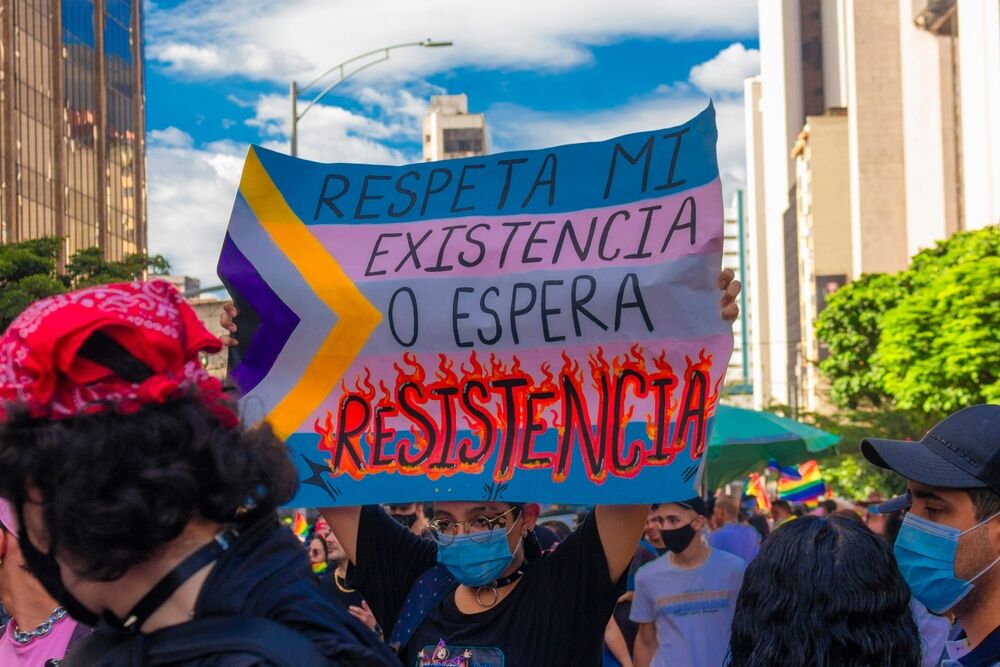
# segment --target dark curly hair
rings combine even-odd
[[[221,523],[231,522],[240,509],[249,505],[266,512],[289,500],[297,489],[296,473],[285,445],[276,437],[268,425],[228,428],[193,394],[159,405],[148,406],[130,415],[111,410],[57,421],[32,420],[23,409],[9,409],[7,423],[0,425],[0,494],[19,506],[26,500],[29,485],[41,491],[44,520],[49,534],[49,554],[64,553],[82,578],[106,581],[116,580],[132,567],[149,559],[159,547],[178,537],[194,516]]]
[[[807,516],[785,524],[771,534],[754,560],[747,567],[736,605],[730,643],[730,667],[772,667],[777,664],[804,667],[917,667],[921,661],[921,642],[909,605],[911,595],[888,546],[859,521],[841,516],[823,517]]]

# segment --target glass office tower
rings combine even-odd
[[[141,0],[0,0],[0,14],[2,35],[0,93],[0,241],[11,242],[49,235],[66,237],[63,261],[81,248],[100,247],[107,259],[118,260],[129,254],[146,251],[143,65],[141,31]]]

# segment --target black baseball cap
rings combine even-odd
[[[674,504],[695,511],[698,515],[707,516],[707,507],[704,499],[699,496],[697,496],[690,499],[682,501],[674,501]]]
[[[963,409],[949,416],[937,424],[918,442],[868,438],[862,441],[861,450],[867,460],[880,467],[892,470],[906,479],[930,486],[946,488],[987,488],[1000,494],[1000,405],[981,404]],[[907,496],[902,496],[881,505],[878,510],[885,512],[903,508],[906,503],[901,501]]]

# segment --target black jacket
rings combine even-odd
[[[204,584],[195,609],[195,618],[250,616],[274,621],[305,636],[332,665],[357,666],[399,665],[398,661],[376,636],[321,590],[318,580],[312,572],[305,552],[297,538],[272,513],[251,523],[230,548],[219,558]],[[122,664],[158,642],[170,644],[172,637],[183,636],[185,624],[146,635],[130,634],[114,630],[102,623],[91,636],[67,657],[64,666],[111,664]],[[273,664],[267,661],[256,661],[237,651],[221,655],[206,655],[174,664],[190,667],[222,667]]]

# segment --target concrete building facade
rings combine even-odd
[[[119,260],[130,254],[147,252],[145,185],[144,106],[141,13],[140,0],[0,0],[0,218],[0,242],[14,242],[44,236],[66,237],[62,261],[81,249],[100,247],[106,259]]]
[[[748,275],[757,284],[744,286],[747,302],[746,310],[753,325],[749,332],[750,374],[753,387],[753,407],[759,409],[764,407],[759,388],[772,386],[772,366],[770,352],[771,324],[767,291],[756,287],[760,283],[769,284],[770,273],[767,261],[767,236],[761,232],[766,218],[764,189],[763,126],[761,76],[746,79],[744,87],[745,99],[745,129],[747,160],[747,190],[744,204],[747,232],[746,258]]]
[[[424,161],[429,161],[483,155],[488,151],[485,114],[472,114],[468,113],[468,99],[465,94],[432,96],[429,108],[423,119],[423,151]]]
[[[734,348],[727,368],[725,385],[730,404],[734,403],[733,397],[745,395],[752,381],[751,366],[752,352],[751,343],[753,323],[748,286],[744,284],[744,306],[741,310],[741,317],[733,323]],[[734,270],[738,278],[749,283],[749,252],[746,219],[745,192],[737,191],[733,199],[732,206],[724,212],[724,230],[722,266]]]
[[[915,253],[961,230],[1000,223],[1000,0],[778,0],[759,3],[761,75],[745,83],[750,250],[763,260],[750,263],[754,315],[754,407],[778,403],[811,410],[823,409],[823,389],[815,368],[822,354],[814,335],[815,319],[824,304],[825,291],[865,273],[902,271]]]
[[[852,273],[853,257],[850,211],[842,205],[850,186],[850,166],[848,152],[848,120],[844,109],[835,109],[823,116],[807,116],[805,125],[793,150],[796,168],[796,212],[798,228],[801,340],[798,346],[795,387],[799,389],[798,403],[809,411],[821,410],[819,398],[825,388],[816,363],[826,356],[815,334],[816,316],[823,308],[827,297],[845,284]]]

